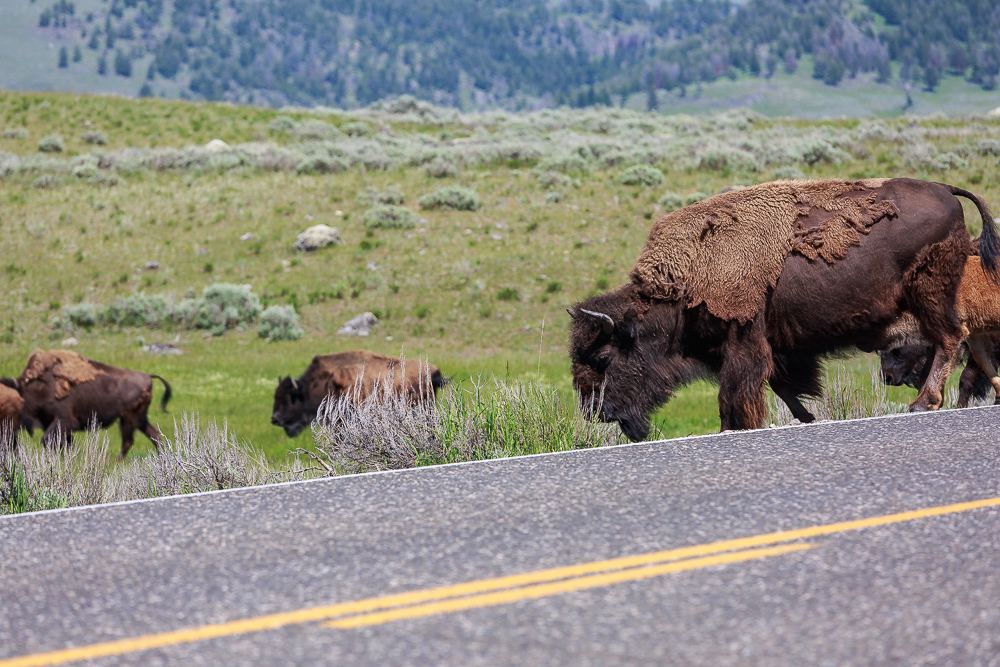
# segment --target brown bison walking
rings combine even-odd
[[[983,398],[991,387],[995,390],[995,403],[1000,403],[1000,379],[996,370],[1000,339],[1000,289],[989,280],[982,267],[980,257],[968,257],[965,270],[957,295],[956,308],[969,351],[970,357],[961,377],[957,407],[968,407],[972,397]],[[920,386],[929,370],[934,347],[921,333],[914,318],[907,314],[887,331],[888,339],[885,348],[879,352],[883,379],[887,384]]]
[[[24,421],[31,432],[33,423],[39,423],[44,430],[42,441],[47,446],[68,447],[72,441],[72,433],[87,429],[94,423],[105,429],[119,419],[122,439],[121,457],[124,458],[134,443],[134,434],[137,429],[145,433],[159,450],[163,435],[148,420],[147,413],[152,397],[152,378],[160,379],[166,389],[160,407],[165,411],[172,394],[170,386],[162,377],[115,367],[87,359],[70,350],[35,350],[19,379],[3,378],[3,384],[16,389],[23,400]]]
[[[280,380],[275,393],[271,423],[283,428],[289,437],[295,437],[313,421],[323,400],[329,396],[336,398],[345,395],[359,402],[371,395],[377,383],[391,381],[396,393],[404,393],[414,402],[433,396],[434,392],[447,384],[447,380],[435,366],[422,362],[404,364],[400,359],[362,350],[352,351],[314,357],[304,374],[297,379],[286,377]]]
[[[574,307],[570,347],[574,382],[583,403],[605,421],[617,421],[632,441],[648,436],[650,413],[668,400],[676,388],[702,375],[717,376],[722,430],[761,427],[766,420],[765,382],[788,404],[794,416],[804,422],[813,419],[798,397],[821,395],[820,370],[823,357],[854,345],[867,352],[876,349],[886,328],[908,309],[935,350],[928,377],[910,410],[937,409],[963,333],[955,312],[955,295],[971,245],[958,195],[973,200],[984,221],[980,253],[985,271],[996,281],[997,231],[982,199],[954,186],[908,179],[871,179],[860,181],[780,181],[722,194],[667,215],[656,222],[628,283],[615,291],[587,299]]]

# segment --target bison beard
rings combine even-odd
[[[814,196],[799,201],[796,220],[775,225],[748,224],[749,234],[760,234],[763,228],[780,235],[772,240],[784,254],[776,275],[751,279],[752,290],[744,291],[742,283],[713,278],[700,256],[702,250],[722,247],[716,233],[729,234],[732,254],[742,247],[739,235],[746,213],[732,195],[724,199],[722,214],[716,212],[711,198],[699,209],[707,220],[700,237],[682,236],[692,243],[685,251],[661,252],[655,247],[671,223],[670,216],[658,221],[630,283],[615,291],[587,299],[574,307],[570,344],[574,381],[582,403],[604,421],[617,421],[630,440],[644,439],[650,430],[649,415],[680,386],[702,375],[718,378],[721,429],[759,428],[766,422],[765,382],[788,404],[793,414],[803,422],[813,420],[799,397],[820,395],[822,358],[853,346],[869,352],[877,348],[886,328],[905,310],[913,311],[923,333],[936,347],[926,381],[910,410],[938,409],[943,399],[943,386],[958,350],[961,331],[955,312],[955,295],[969,249],[969,238],[958,196],[973,198],[984,220],[981,256],[988,273],[996,266],[996,229],[981,199],[956,187],[907,179],[843,183],[833,188],[835,197],[816,196],[816,184],[803,188]],[[821,252],[824,228],[836,234],[837,252]],[[769,184],[748,188],[747,201],[765,201]],[[783,201],[797,184],[777,183]],[[760,253],[767,245],[757,238],[745,245]],[[681,218],[686,231],[697,227],[689,216]],[[665,277],[669,284],[650,284],[649,277]],[[665,269],[653,261],[660,255],[670,265]],[[841,198],[855,199],[854,204],[839,204]],[[694,282],[686,283],[689,267]]]

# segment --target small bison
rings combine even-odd
[[[5,385],[0,385],[0,438],[13,435],[13,434],[21,424],[24,404],[23,400],[17,391]]]
[[[1000,289],[990,281],[984,271],[979,257],[971,256],[967,259],[965,271],[957,293],[956,306],[963,333],[963,342],[968,346],[971,358],[961,376],[958,407],[967,407],[972,397],[984,397],[992,385],[996,393],[996,401],[1000,403],[1000,381],[996,369],[1000,327]],[[923,336],[915,319],[907,313],[890,329],[885,348],[879,352],[883,380],[886,384],[918,386],[927,375],[933,345]]]
[[[162,377],[115,367],[87,359],[69,350],[35,350],[19,379],[3,378],[1,383],[18,391],[23,402],[22,422],[31,433],[36,422],[45,430],[41,441],[47,446],[68,447],[72,442],[72,433],[85,430],[95,424],[105,429],[119,419],[122,439],[121,458],[125,457],[134,443],[134,433],[138,429],[147,435],[159,450],[162,434],[148,420],[147,413],[152,397],[152,381],[154,377],[164,383],[165,391],[161,404],[163,411],[172,395],[171,387]]]
[[[295,437],[315,419],[320,405],[328,396],[338,398],[345,395],[359,402],[371,395],[379,382],[392,381],[394,392],[405,395],[415,404],[424,397],[433,396],[434,392],[447,384],[447,380],[435,366],[423,362],[406,364],[400,359],[362,350],[352,351],[314,357],[304,374],[297,378],[287,377],[280,379],[275,394],[271,422],[283,428],[289,437]]]

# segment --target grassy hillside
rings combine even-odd
[[[173,325],[154,328],[106,326],[75,330],[81,353],[103,361],[161,374],[175,386],[174,412],[228,420],[231,429],[278,461],[307,438],[292,442],[268,422],[277,376],[301,373],[313,355],[363,347],[389,354],[426,357],[460,382],[478,374],[517,377],[544,383],[570,394],[566,308],[579,298],[623,283],[666,193],[711,195],[726,187],[797,175],[809,177],[907,175],[965,186],[995,201],[999,198],[1000,121],[985,118],[877,121],[774,121],[745,112],[705,117],[663,117],[626,111],[555,112],[461,116],[420,104],[339,115],[160,100],[0,92],[0,144],[0,227],[4,240],[0,270],[0,374],[17,375],[34,347],[55,346],[70,332],[51,326],[67,307],[84,301],[105,306],[135,293],[165,296],[174,303],[217,282],[248,284],[268,304],[292,304],[301,315],[305,335],[300,341],[265,343],[252,327],[218,336]],[[718,430],[714,387],[700,382],[685,389],[656,418],[667,437]],[[391,185],[401,190],[418,220],[410,230],[369,229],[363,222],[368,188],[383,192]],[[418,198],[448,184],[475,189],[483,206],[473,211],[419,209]],[[344,243],[305,255],[291,248],[299,231],[318,222],[338,227]],[[382,321],[367,340],[336,335],[346,319],[371,309]],[[665,174],[665,184],[622,185],[622,172],[633,163],[653,164]],[[175,341],[186,353],[179,357],[155,357],[139,351],[140,343]],[[39,140],[57,133],[64,141],[62,153],[39,153]],[[198,147],[218,137],[233,147],[217,154]],[[320,158],[336,173],[312,173],[301,165]],[[105,134],[106,145],[87,144],[85,133]],[[904,403],[913,392],[900,390],[889,395]],[[977,230],[979,216],[967,208],[970,227]],[[848,364],[866,377],[864,360]]]

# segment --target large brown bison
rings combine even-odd
[[[147,413],[152,397],[152,381],[154,377],[164,383],[165,391],[161,404],[163,411],[172,395],[171,387],[162,377],[115,367],[84,358],[75,352],[67,350],[36,350],[31,356],[25,369],[18,379],[3,378],[2,383],[17,390],[23,400],[23,420],[29,430],[37,423],[45,430],[41,441],[48,446],[68,447],[72,441],[72,433],[88,429],[95,424],[105,429],[119,419],[122,439],[121,457],[124,458],[134,443],[134,434],[137,429],[145,433],[159,450],[163,435],[148,420]]]
[[[409,362],[368,351],[358,350],[314,357],[304,374],[297,378],[287,377],[280,379],[275,394],[271,421],[275,425],[282,427],[289,437],[295,437],[315,419],[321,403],[328,397],[347,396],[359,402],[370,396],[379,382],[391,382],[396,393],[402,393],[415,403],[425,397],[433,397],[435,391],[446,385],[448,381],[435,366],[422,362]]]
[[[680,386],[701,375],[717,376],[722,430],[757,428],[766,422],[765,382],[769,384],[800,421],[813,421],[798,397],[821,395],[820,369],[824,357],[853,346],[872,352],[883,339],[884,330],[908,309],[936,350],[926,380],[910,410],[937,409],[963,333],[955,311],[955,295],[971,245],[958,195],[973,200],[984,222],[980,253],[987,273],[997,280],[998,233],[982,199],[954,186],[908,179],[871,179],[860,181],[781,181],[721,194],[658,219],[631,276],[631,282],[612,292],[588,298],[574,307],[570,346],[574,383],[584,406],[604,421],[617,421],[630,440],[641,440],[649,434],[649,415]]]

